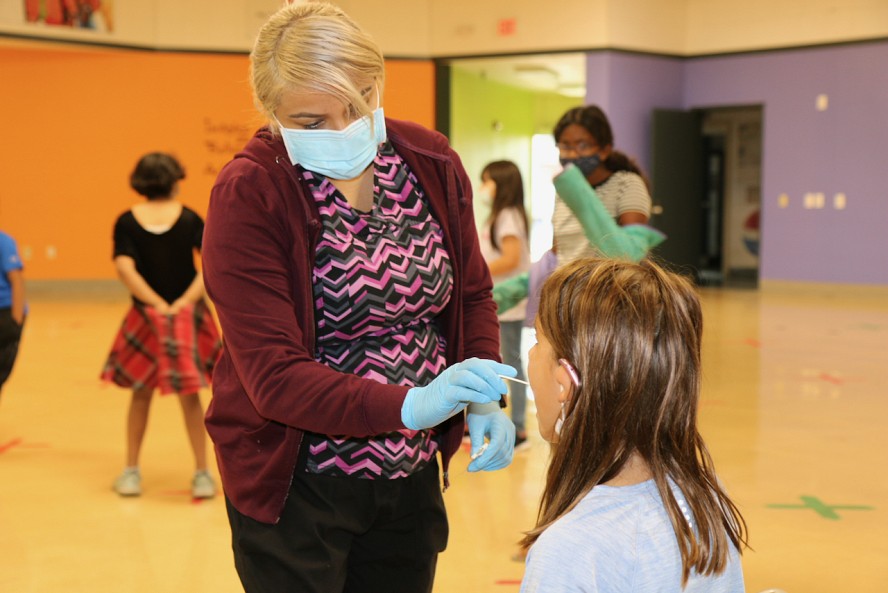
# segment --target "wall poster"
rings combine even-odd
[[[24,0],[25,18],[28,23],[84,29],[106,32],[112,32],[114,27],[113,8],[113,0]]]

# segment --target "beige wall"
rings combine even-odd
[[[431,18],[431,8],[435,0],[342,0],[335,3],[371,33],[387,56],[414,57],[432,58],[432,30],[438,26]]]
[[[690,54],[716,53],[750,49],[765,49],[888,37],[888,0],[743,0],[682,0],[688,7],[686,52]]]
[[[24,0],[1,0],[0,5],[0,33],[56,38],[60,39],[143,47],[232,51],[247,51],[252,44],[255,33],[268,16],[282,4],[279,0],[112,0],[113,32],[94,31],[39,24],[26,23],[24,17]]]
[[[683,55],[695,55],[888,37],[888,0],[553,0],[339,0],[339,4],[374,35],[387,55],[424,58],[447,56],[615,48]],[[23,24],[23,0],[0,1],[0,33],[59,38],[173,49],[247,51],[258,28],[281,0],[114,0],[114,32],[108,33]],[[498,32],[501,21],[514,22],[514,31],[508,35]]]
[[[562,0],[543,2],[532,0],[433,0],[431,19],[434,24],[432,36],[432,50],[435,56],[511,53],[546,50],[560,50],[604,46],[607,39],[607,0]],[[501,20],[514,20],[514,33],[509,35],[498,34],[498,25]]]

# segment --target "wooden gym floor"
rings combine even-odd
[[[705,376],[700,425],[722,479],[748,520],[753,549],[743,555],[748,592],[775,588],[791,593],[883,593],[888,590],[888,407],[885,374],[888,369],[888,291],[821,287],[770,287],[760,290],[705,289]],[[177,401],[156,397],[142,457],[143,496],[122,500],[109,487],[123,465],[124,421],[129,393],[97,381],[100,366],[128,304],[124,293],[101,284],[99,288],[32,289],[30,313],[17,366],[0,401],[0,592],[7,593],[158,593],[235,593],[241,590],[233,565],[223,499],[192,502],[189,492],[192,463]],[[511,560],[520,532],[532,525],[547,458],[547,445],[539,439],[531,402],[528,412],[532,448],[518,454],[509,469],[489,474],[467,474],[468,455],[462,451],[452,466],[452,487],[445,496],[451,521],[450,548],[440,557],[435,593],[517,593],[523,564]]]

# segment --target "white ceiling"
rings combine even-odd
[[[554,92],[572,97],[585,98],[586,64],[584,53],[577,53],[539,54],[491,58],[454,59],[449,62],[451,67],[471,72],[497,82],[531,90]]]

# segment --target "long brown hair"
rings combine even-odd
[[[495,235],[495,226],[498,215],[506,208],[516,208],[520,213],[524,226],[526,236],[528,231],[528,223],[526,211],[524,205],[524,192],[521,174],[516,164],[509,160],[492,161],[483,168],[481,177],[489,176],[495,183],[496,190],[493,199],[489,219],[490,240],[494,248],[499,250]]]
[[[536,525],[521,542],[526,549],[555,521],[569,512],[592,488],[615,477],[635,451],[647,462],[673,526],[682,560],[683,585],[693,570],[702,575],[717,574],[726,568],[730,544],[740,549],[746,545],[746,525],[739,511],[718,483],[711,457],[696,426],[701,374],[702,309],[695,290],[689,280],[664,270],[649,260],[634,263],[607,259],[583,258],[558,268],[542,286],[537,328],[551,344],[556,357],[572,362],[582,382],[568,402],[559,442],[554,445]],[[689,526],[670,488],[671,479],[686,497],[697,530]]]

